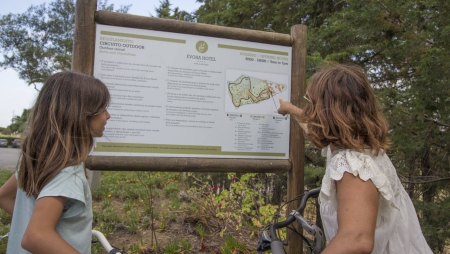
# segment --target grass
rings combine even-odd
[[[0,209],[0,236],[4,236],[5,235],[10,231],[10,227],[11,215]],[[0,168],[0,186],[4,184],[11,176],[14,172],[11,171],[7,169],[4,169]],[[6,253],[7,238],[0,240],[0,253]]]

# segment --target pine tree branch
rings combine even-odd
[[[447,178],[441,178],[432,180],[422,181],[401,181],[401,183],[414,184],[423,184],[434,183],[444,181],[450,181],[450,177],[445,177]],[[407,177],[401,176],[399,173],[398,175],[404,178],[405,178]]]
[[[392,16],[392,13],[387,6],[382,3],[378,0],[378,2],[383,8],[384,9],[388,12],[389,16],[393,17]],[[392,18],[396,18],[394,19],[398,20],[399,23],[402,24],[404,23],[403,20],[401,20],[399,16],[395,17]]]
[[[401,127],[402,128],[403,128],[410,132],[412,135],[417,136],[419,135],[415,132],[402,125],[401,123],[397,122],[395,124]],[[435,142],[430,143],[440,148],[445,149],[446,147],[446,145],[442,145]]]
[[[404,129],[405,129],[415,136],[417,136],[417,133],[409,129],[401,124],[402,123],[396,122],[395,124],[403,128]]]
[[[429,117],[425,114],[424,115],[424,121],[431,122],[432,122],[437,125],[445,127],[449,127],[450,129],[450,124],[440,122]],[[403,113],[411,116],[412,114],[402,110],[399,111]]]

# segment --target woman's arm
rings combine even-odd
[[[13,174],[9,179],[0,189],[0,208],[4,210],[8,213],[12,215],[13,213],[16,196],[17,190],[17,182],[15,174]]]
[[[38,199],[35,205],[31,218],[24,235],[21,244],[23,249],[35,254],[44,253],[48,254],[59,253],[79,253],[61,237],[59,235],[55,230],[57,224],[59,220],[63,210],[66,198],[57,196],[54,197],[51,196],[47,197],[43,197]]]
[[[307,127],[307,123],[302,122],[299,120],[302,116],[303,114],[303,110],[297,107],[291,103],[283,100],[281,98],[279,99],[280,105],[280,106],[277,112],[283,115],[290,114],[305,132],[307,134],[309,133]]]
[[[371,253],[373,249],[374,245],[375,232],[378,208],[378,193],[377,189],[371,180],[363,181],[359,177],[346,172],[341,180],[336,182],[338,206],[337,211],[338,227],[338,231],[336,235],[321,254],[338,254],[343,253],[347,254],[358,253]]]

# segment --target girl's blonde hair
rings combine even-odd
[[[308,125],[308,138],[317,146],[321,148],[328,146],[330,144],[337,148],[364,149],[371,149],[378,153],[382,149],[386,150],[389,146],[387,136],[388,128],[388,124],[386,120],[379,111],[377,107],[377,101],[372,88],[363,70],[357,66],[332,63],[328,63],[326,67],[318,71],[311,77],[307,91],[311,101],[306,107],[304,111],[304,117]]]
[[[90,121],[93,116],[103,111],[109,105],[110,95],[108,90],[104,83],[93,77],[73,72],[61,72],[53,75],[47,79],[42,88],[31,111],[21,146],[21,156],[19,161],[18,186],[26,192],[27,196],[32,195],[37,197],[45,185],[58,174],[64,167],[80,164],[87,158],[93,145],[93,138],[90,132]]]

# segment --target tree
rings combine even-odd
[[[24,109],[22,113],[22,115],[18,116],[18,115],[13,117],[12,120],[12,124],[6,127],[13,133],[21,133],[24,131],[28,117],[29,114],[31,110],[29,109]]]
[[[191,22],[195,22],[195,18],[194,14],[191,14],[185,11],[180,11],[178,6],[173,9],[171,8],[171,4],[169,0],[160,0],[160,6],[156,8],[155,7],[156,17],[161,18],[172,19],[186,21]]]
[[[0,128],[0,133],[4,135],[11,135],[12,133],[10,129],[6,128]]]
[[[5,68],[11,68],[18,72],[20,78],[27,82],[29,86],[41,83],[49,76],[57,71],[71,70],[72,44],[74,30],[75,6],[75,0],[56,0],[53,2],[30,7],[25,13],[19,14],[8,14],[0,16],[0,48],[3,55],[3,59],[0,63],[0,67]],[[114,4],[110,4],[106,1],[99,1],[97,8],[112,11],[114,10]],[[116,10],[118,12],[127,12],[132,5],[125,5]]]

